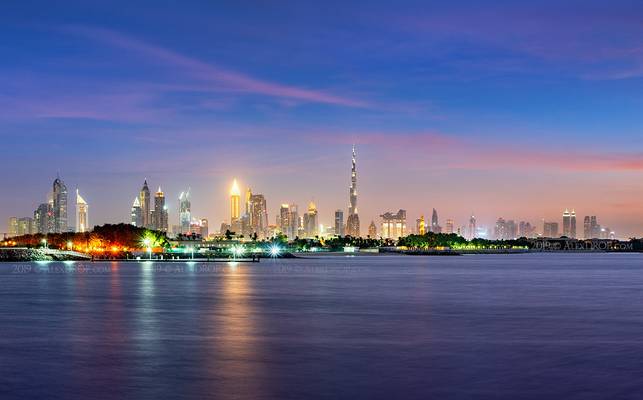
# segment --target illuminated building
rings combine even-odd
[[[471,240],[476,238],[477,234],[476,217],[472,215],[469,220],[468,230],[467,231],[468,235],[467,239]]]
[[[544,222],[543,231],[543,236],[547,238],[558,238],[559,236],[559,224],[555,222]]]
[[[426,229],[424,215],[421,215],[419,219],[416,220],[416,233],[420,235],[425,235],[426,233]]]
[[[371,221],[371,222],[368,229],[368,236],[371,238],[375,239],[377,236],[377,228],[375,223],[373,222],[375,221]]]
[[[563,235],[569,238],[576,238],[576,214],[574,210],[570,213],[568,209],[566,209],[563,214]]]
[[[146,178],[142,187],[139,195],[139,200],[141,212],[142,222],[141,227],[148,228],[152,227],[151,214],[151,204],[150,191],[148,185]]]
[[[345,234],[344,218],[344,214],[343,210],[339,209],[335,211],[335,221],[334,225],[335,233],[338,236],[344,236]]]
[[[179,199],[179,219],[180,233],[185,234],[189,233],[191,229],[190,227],[191,223],[191,203],[189,198],[190,196],[190,189],[188,189],[187,192],[181,192]]]
[[[309,238],[313,238],[319,234],[318,215],[317,209],[315,203],[311,201],[308,206],[307,212],[303,216],[303,224],[304,236]]]
[[[168,232],[168,215],[167,208],[165,204],[165,199],[164,194],[160,186],[155,194],[154,201],[154,209],[151,214],[152,214],[152,228],[159,231]]]
[[[54,228],[54,233],[64,233],[68,231],[68,194],[67,189],[63,181],[58,176],[53,183],[53,206]]]
[[[494,238],[498,240],[502,240],[507,239],[507,229],[506,222],[502,217],[497,220],[494,231]]]
[[[52,225],[53,227],[53,207],[51,203],[41,203],[38,207],[34,212],[34,221],[36,232],[40,234],[45,234],[53,232]]]
[[[531,238],[535,237],[536,235],[535,236],[536,227],[531,225],[529,222],[521,221],[519,224],[519,235],[520,237]]]
[[[590,218],[589,216],[585,216],[584,219],[584,236],[582,236],[586,239],[591,239],[591,227]]]
[[[234,179],[233,184],[230,191],[230,213],[231,211],[230,217],[231,225],[234,225],[236,221],[240,218],[240,191],[236,179]]]
[[[265,239],[268,235],[268,219],[266,199],[263,194],[250,194],[247,204],[249,219],[249,225],[252,234],[256,233],[258,239]]]
[[[82,233],[87,232],[89,228],[88,213],[88,205],[86,201],[80,196],[78,188],[76,191],[76,232]]]
[[[381,237],[385,239],[396,239],[402,237],[406,235],[406,211],[401,209],[395,214],[387,212],[379,216],[382,218],[381,227]]]
[[[289,240],[293,240],[298,236],[299,232],[299,222],[298,209],[297,205],[291,204],[282,204],[280,209],[279,220],[279,224],[282,234],[286,235]]]
[[[7,224],[8,226],[8,237],[13,237],[18,236],[18,218],[16,217],[10,217]]]
[[[357,183],[356,160],[356,154],[355,147],[353,144],[352,153],[351,185],[349,191],[349,206],[347,224],[347,235],[355,237],[360,237],[360,224],[357,207]]]
[[[601,232],[602,230],[600,225],[598,224],[596,216],[586,216],[584,219],[584,239],[596,239],[601,237]]]
[[[434,233],[441,233],[442,228],[439,224],[438,216],[437,212],[435,208],[433,208],[432,215],[430,231]]]
[[[144,221],[143,223],[143,218],[141,205],[140,202],[139,197],[135,197],[131,210],[131,225],[139,227],[143,227]]]
[[[447,219],[446,224],[446,233],[449,234],[453,234],[454,232],[454,223],[453,219]]]

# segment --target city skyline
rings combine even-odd
[[[641,5],[628,2],[540,2],[536,4],[469,4],[465,7],[437,2],[404,3],[394,9],[376,1],[368,6],[338,3],[332,12],[311,4],[285,3],[269,14],[262,4],[249,9],[234,5],[184,6],[179,14],[169,6],[159,7],[155,13],[146,12],[154,3],[130,5],[127,12],[118,7],[73,1],[44,13],[34,13],[30,5],[10,4],[0,18],[4,61],[0,69],[0,134],[6,144],[0,150],[0,156],[12,173],[2,175],[3,186],[13,188],[0,193],[0,231],[7,232],[6,222],[10,216],[29,216],[43,204],[57,170],[71,191],[77,187],[91,206],[90,225],[127,221],[134,195],[145,178],[164,189],[170,228],[177,223],[178,195],[191,186],[192,214],[208,220],[213,228],[230,215],[228,194],[231,178],[265,196],[271,221],[282,203],[298,204],[300,215],[314,198],[321,223],[333,227],[335,210],[343,210],[347,219],[347,147],[356,142],[358,150],[360,232],[365,235],[369,224],[385,211],[407,210],[409,229],[422,214],[429,226],[433,207],[439,212],[441,225],[451,218],[457,231],[475,212],[477,225],[493,230],[498,219],[530,222],[541,230],[544,221],[562,223],[560,214],[566,207],[577,212],[577,236],[586,216],[597,216],[621,237],[643,236],[643,166],[640,106],[643,81],[640,67]],[[75,224],[72,198],[66,216],[69,225]],[[146,23],[140,24],[137,15],[146,15]]]

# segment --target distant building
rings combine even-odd
[[[279,224],[281,232],[290,240],[295,239],[299,234],[299,220],[298,209],[297,205],[291,204],[282,204],[280,209],[279,220]]]
[[[181,234],[185,234],[190,233],[191,229],[191,223],[192,219],[191,214],[190,189],[185,192],[181,192],[179,196],[179,228]]]
[[[141,204],[139,198],[140,197],[135,197],[135,198],[132,205],[131,212],[131,217],[130,222],[131,220],[131,225],[139,227],[144,227],[144,221]]]
[[[377,228],[375,223],[372,220],[368,228],[368,236],[373,239],[377,238]]]
[[[334,226],[334,230],[336,235],[339,236],[345,236],[344,215],[344,214],[343,210],[339,209],[335,211],[334,219],[335,217]]]
[[[155,194],[154,201],[154,209],[152,213],[152,221],[153,229],[164,232],[168,232],[168,213],[167,208],[165,202],[165,197],[163,192],[160,186]]]
[[[494,230],[494,238],[497,240],[503,240],[507,239],[507,229],[506,222],[502,217],[497,220]]]
[[[356,154],[355,147],[353,144],[352,153],[351,184],[349,191],[349,206],[347,224],[347,235],[354,237],[360,237],[360,224],[357,206],[357,183],[356,160]]]
[[[536,235],[536,227],[532,226],[529,222],[521,221],[519,224],[519,236],[521,237],[530,238],[534,238]]]
[[[563,235],[570,238],[576,238],[576,214],[573,209],[571,213],[567,208],[563,214]]]
[[[230,191],[230,217],[231,225],[235,226],[234,225],[236,221],[240,218],[240,190],[238,185],[236,179],[233,179],[233,184]]]
[[[54,233],[64,233],[68,231],[68,195],[67,188],[62,180],[58,176],[53,183],[53,206],[54,228]]]
[[[33,219],[29,217],[22,217],[24,218],[19,218],[17,219],[17,223],[16,236],[20,236],[33,234],[36,233],[33,221]]]
[[[79,195],[79,191],[77,188],[76,193],[76,232],[81,233],[87,232],[89,230],[88,209],[89,208],[88,203]]]
[[[468,230],[467,231],[468,235],[467,239],[471,240],[476,238],[477,236],[476,216],[472,215],[469,220]]]
[[[247,206],[248,208],[249,222],[251,233],[256,233],[259,239],[264,239],[268,237],[268,216],[265,196],[261,194],[250,194],[249,200]]]
[[[438,214],[435,208],[434,207],[432,212],[431,227],[431,232],[436,233],[441,233],[442,229],[440,225],[439,224]]]
[[[543,236],[547,238],[556,238],[560,237],[559,232],[559,224],[556,222],[544,222],[543,231]]]
[[[18,236],[18,218],[16,217],[10,217],[7,222],[8,228],[8,236],[9,238],[13,237]]]
[[[425,222],[424,215],[421,215],[419,219],[416,220],[416,233],[420,235],[425,235],[426,233],[426,227]]]
[[[447,219],[446,224],[446,233],[449,234],[453,234],[454,232],[454,223],[453,219]]]
[[[150,192],[146,178],[142,187],[139,195],[139,200],[142,220],[142,224],[137,226],[148,228],[152,228],[151,205]]]
[[[308,206],[307,213],[303,214],[303,219],[304,237],[312,238],[319,235],[318,212],[315,203],[311,201]]]
[[[381,227],[381,237],[387,239],[395,239],[406,236],[406,210],[401,209],[396,213],[387,212],[379,216],[382,218]]]
[[[51,203],[41,203],[38,207],[34,212],[34,222],[36,233],[43,234],[53,233],[53,207]]]

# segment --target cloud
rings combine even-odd
[[[135,52],[142,56],[154,59],[157,62],[162,62],[181,69],[192,78],[200,81],[218,85],[223,89],[246,93],[257,94],[282,99],[287,99],[349,107],[368,107],[366,102],[332,94],[318,90],[306,89],[263,80],[190,57],[181,54],[177,52],[136,39],[107,29],[74,26],[65,28],[66,31],[71,32],[120,48]]]

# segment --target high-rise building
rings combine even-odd
[[[185,192],[181,192],[179,199],[179,219],[180,233],[185,234],[190,233],[191,215],[190,188]]]
[[[240,190],[238,185],[236,179],[234,179],[233,184],[230,191],[230,219],[232,226],[240,217]]]
[[[45,234],[53,232],[52,225],[53,227],[53,206],[49,203],[41,203],[38,207],[34,212],[34,222],[35,228],[37,233],[41,234]]]
[[[141,204],[139,198],[140,197],[135,197],[135,198],[132,205],[131,212],[131,225],[139,227],[144,227],[144,221]]]
[[[529,222],[521,221],[519,224],[519,235],[520,237],[531,238],[535,237],[536,235],[535,236],[536,227],[531,225]]]
[[[153,229],[164,232],[168,232],[168,212],[166,207],[164,194],[160,186],[155,194],[154,201],[154,209],[152,213],[152,221]]]
[[[424,215],[421,215],[419,219],[416,220],[416,233],[419,235],[425,235],[426,233],[426,226],[425,222]]]
[[[28,235],[36,233],[34,227],[33,219],[29,217],[25,217],[21,218],[11,217],[9,220],[9,236],[19,236]]]
[[[374,222],[372,220],[368,228],[368,236],[373,239],[375,239],[377,236],[377,228],[375,223]]]
[[[585,239],[596,239],[601,237],[601,232],[602,230],[600,225],[598,224],[596,216],[586,216],[584,221]]]
[[[576,238],[576,214],[573,209],[571,213],[567,208],[563,214],[563,235],[570,238]]]
[[[547,238],[558,238],[559,236],[559,224],[556,222],[544,222],[543,229],[543,236]]]
[[[335,225],[334,223],[335,234],[338,236],[344,236],[345,234],[344,218],[344,214],[343,210],[339,209],[335,211]]]
[[[78,188],[76,191],[76,232],[83,233],[89,231],[88,208],[89,208],[88,203],[80,196]]]
[[[435,208],[434,207],[432,212],[431,227],[431,232],[436,233],[441,233],[442,228],[439,224],[438,214]]]
[[[318,212],[315,204],[312,200],[308,206],[307,212],[303,216],[303,225],[304,233],[305,237],[312,238],[319,235]]]
[[[10,217],[7,224],[8,226],[8,237],[13,237],[18,236],[18,218],[16,217]]]
[[[282,204],[280,210],[279,219],[279,223],[282,234],[286,235],[289,240],[293,240],[298,236],[299,232],[299,220],[298,209],[297,205],[291,204]]]
[[[356,154],[355,147],[353,144],[352,153],[351,184],[349,191],[349,206],[347,224],[347,235],[358,237],[360,236],[360,224],[357,206],[357,183],[356,160]]]
[[[263,194],[251,194],[249,200],[247,207],[248,207],[249,222],[251,233],[252,234],[256,233],[258,239],[264,239],[268,237],[268,219],[266,199]]]
[[[446,233],[449,234],[453,234],[454,232],[454,223],[453,219],[447,219],[446,224]]]
[[[501,216],[497,221],[494,230],[494,238],[497,240],[503,240],[507,239],[507,229],[506,222]]]
[[[584,236],[583,234],[584,239],[591,239],[591,223],[590,216],[585,216],[584,219]]]
[[[150,192],[146,178],[143,186],[141,189],[139,196],[140,209],[142,220],[142,227],[147,228],[151,228],[153,224],[152,223],[152,216],[151,203]]]
[[[473,214],[469,219],[468,232],[468,239],[471,240],[476,238],[477,234],[476,218]]]
[[[382,218],[381,229],[381,237],[387,239],[396,239],[402,237],[406,235],[406,210],[401,209],[396,213],[387,212],[379,216]]]
[[[68,195],[67,188],[62,180],[58,176],[53,183],[53,201],[54,233],[64,233],[68,231]]]

